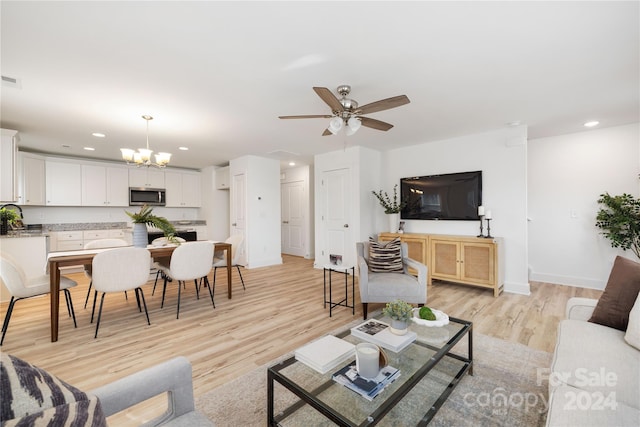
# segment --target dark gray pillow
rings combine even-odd
[[[629,314],[640,291],[640,264],[629,259],[617,256],[615,260],[605,289],[599,300],[589,321],[614,328],[622,331],[626,331],[629,320]]]
[[[43,370],[14,356],[2,354],[0,361],[0,388],[2,395],[0,406],[0,422],[3,426],[16,425],[44,426],[51,425],[61,426],[65,425],[95,427],[106,427],[106,420],[99,402],[95,397],[89,398],[86,393],[72,386]]]
[[[383,273],[390,273],[388,272],[402,273],[404,270],[402,261],[401,242],[399,238],[396,238],[388,242],[379,242],[370,237],[369,244],[369,260],[368,264],[370,272]]]

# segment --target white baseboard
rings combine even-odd
[[[283,264],[283,262],[282,257],[275,257],[277,258],[264,259],[256,261],[251,262],[250,264],[248,263],[244,267],[248,269],[277,265]]]
[[[530,295],[530,287],[529,283],[524,283],[504,282],[504,292],[506,292],[523,295]]]
[[[588,278],[567,276],[553,275],[541,273],[535,273],[531,272],[529,279],[532,281],[541,282],[585,288],[599,290],[603,290],[606,285],[606,281],[592,279]]]

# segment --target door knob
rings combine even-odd
[[[231,225],[235,227],[236,225],[237,227],[237,223],[232,223]]]
[[[343,228],[344,227],[345,228],[349,228],[349,225],[348,224],[344,224]]]
[[[281,221],[285,224],[288,224],[290,222],[288,221]]]

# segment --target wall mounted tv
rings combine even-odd
[[[482,205],[482,171],[475,171],[471,172],[401,178],[401,200],[406,201],[407,205],[401,212],[401,219],[414,220],[479,220],[478,211],[478,206]]]

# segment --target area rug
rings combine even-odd
[[[474,333],[474,376],[465,375],[431,422],[430,426],[544,426],[546,419],[548,393],[546,380],[552,357],[550,353],[534,350],[526,346]],[[214,421],[217,427],[263,426],[267,424],[266,369],[287,355],[252,371],[199,397],[196,401],[196,407]],[[276,383],[276,408],[293,401],[294,396]],[[402,420],[387,416],[379,425],[403,426]],[[466,354],[466,338],[455,348],[462,354]],[[303,425],[333,425],[333,422],[314,422]],[[297,424],[284,423],[288,426]]]

